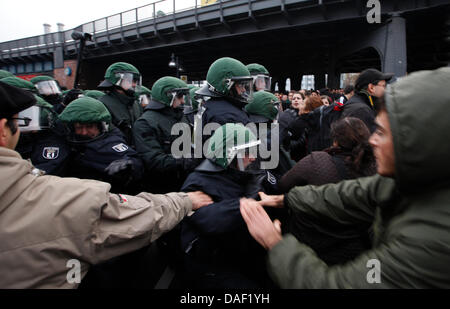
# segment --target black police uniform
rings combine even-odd
[[[265,270],[265,251],[250,235],[239,209],[241,197],[256,197],[258,191],[263,191],[260,174],[256,175],[242,172],[232,169],[224,170],[207,159],[186,179],[181,191],[188,192],[200,190],[211,196],[214,203],[198,210],[191,216],[184,219],[181,224],[181,247],[183,252],[184,268],[184,279],[186,286],[193,288],[247,288],[270,287],[272,284]]]
[[[74,151],[74,155],[71,160],[68,176],[81,178],[94,179],[104,181],[111,183],[112,187],[111,191],[118,193],[134,193],[133,186],[137,180],[141,179],[143,172],[143,164],[136,151],[127,144],[123,135],[118,128],[112,130],[107,132],[92,140],[84,142],[71,142],[72,150]],[[128,169],[115,176],[110,176],[105,172],[105,168],[109,166],[112,162],[117,160],[130,160],[130,165]]]
[[[245,125],[250,122],[248,115],[245,110],[242,109],[238,104],[234,104],[223,98],[212,98],[207,101],[205,105],[206,109],[202,116],[202,123],[203,127],[209,123],[218,123],[219,125],[223,125],[227,123],[241,123]]]
[[[67,165],[69,161],[71,149],[64,137],[57,134],[52,130],[44,130],[34,133],[25,133],[21,135],[15,151],[19,152],[24,159],[30,159],[33,165],[37,168],[46,172],[46,174],[64,177],[66,174]]]
[[[134,140],[133,137],[133,132],[132,130],[134,122],[141,116],[142,112],[142,108],[138,102],[134,98],[120,93],[113,89],[105,95],[98,99],[107,107],[112,117],[112,121],[113,125],[119,129],[123,134],[128,145],[133,145]]]

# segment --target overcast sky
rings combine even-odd
[[[43,34],[44,32],[43,24],[47,23],[51,25],[51,32],[57,32],[57,23],[63,23],[66,30],[72,29],[84,23],[148,4],[157,1],[155,0],[67,0],[61,0],[57,1],[53,0],[0,0],[0,42],[18,39]],[[194,0],[176,0],[176,8],[196,5]],[[164,11],[171,10],[173,4],[173,0],[166,0],[157,7]]]

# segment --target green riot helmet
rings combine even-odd
[[[61,103],[63,98],[61,90],[56,80],[49,76],[37,76],[30,80],[35,86],[39,95],[46,101],[51,104],[54,105]]]
[[[39,94],[45,97],[47,96],[54,95],[61,95],[62,93],[60,88],[56,80],[53,78],[49,76],[38,76],[31,79],[30,82],[32,82],[35,86]]]
[[[105,80],[97,87],[101,90],[110,88],[117,87],[123,90],[129,96],[134,96],[135,92],[139,92],[142,85],[142,80],[140,72],[138,71],[136,67],[128,63],[122,62],[118,62],[113,64],[108,67],[105,73]]]
[[[84,92],[84,95],[88,97],[95,98],[93,99],[98,99],[105,95],[105,93],[101,91],[97,90],[88,90]]]
[[[32,82],[13,76],[9,76],[11,77],[6,77],[1,79],[1,81],[13,86],[29,91],[36,93],[36,88]]]
[[[2,79],[6,77],[11,77],[15,75],[10,72],[5,70],[0,70],[0,79]]]
[[[252,63],[252,64],[247,65],[247,67],[251,74],[254,80],[254,86],[256,91],[262,91],[260,90],[269,91],[271,90],[271,79],[270,75],[268,71],[265,67],[261,65],[256,63]]]
[[[247,104],[251,98],[253,91],[253,79],[251,76],[249,71],[244,64],[237,60],[229,57],[224,57],[215,61],[210,67],[207,74],[207,84],[199,90],[196,93],[208,97],[226,97],[237,103],[243,104]]]
[[[52,105],[48,103],[42,98],[36,95],[35,96],[36,100],[36,104],[32,106],[27,109],[20,112],[18,118],[20,118],[19,123],[20,128],[21,126],[21,132],[24,133],[39,131],[49,129],[53,124],[57,117],[55,113],[52,108]],[[34,85],[30,82],[14,76],[3,78],[1,81],[8,84],[22,89],[28,91],[35,93],[36,89]]]
[[[95,99],[88,97],[82,97],[71,102],[59,116],[59,119],[68,126],[68,128],[71,133],[69,137],[68,137],[71,142],[88,142],[99,138],[109,131],[109,125],[111,122],[111,115],[103,103]]]
[[[25,134],[31,132],[33,132],[50,129],[54,124],[57,119],[57,115],[54,111],[52,105],[48,103],[43,99],[36,95],[36,104],[27,109],[20,112],[17,118],[22,119],[19,121],[19,125],[21,128],[21,132]]]
[[[141,106],[144,108],[149,104],[151,96],[151,90],[144,86],[141,86],[141,90],[138,92],[136,92],[136,98]]]
[[[244,171],[246,170],[252,158],[255,159],[257,156],[257,146],[261,143],[250,130],[241,124],[228,123],[218,128],[210,139],[209,141],[207,158],[223,169],[234,168]],[[232,164],[235,159],[236,164]]]
[[[251,122],[258,123],[277,121],[279,113],[281,112],[281,103],[278,98],[274,95],[268,92],[264,91],[259,91],[253,94],[253,98],[251,102],[245,106],[245,110],[250,114],[250,118]]]
[[[184,105],[189,105],[191,104],[190,100],[189,89],[184,81],[180,79],[173,77],[167,76],[159,79],[155,82],[152,88],[151,93],[152,93],[150,102],[147,108],[154,109],[161,109],[167,107],[179,108],[182,109]]]

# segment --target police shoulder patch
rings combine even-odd
[[[130,148],[126,145],[122,143],[119,144],[117,144],[111,148],[117,152],[123,152],[129,149]]]
[[[59,155],[59,147],[44,147],[42,155],[44,159],[52,160],[57,159]]]

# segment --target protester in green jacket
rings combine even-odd
[[[262,201],[241,200],[241,212],[253,237],[268,250],[268,268],[273,279],[281,288],[450,288],[450,184],[448,175],[450,170],[450,122],[447,115],[443,112],[450,102],[450,68],[442,68],[438,70],[413,73],[387,88],[384,103],[378,106],[377,128],[370,140],[378,165],[378,175],[317,187],[311,186],[295,187],[285,196],[262,196]],[[291,211],[323,220],[323,224],[335,224],[339,226],[355,226],[363,229],[372,226],[373,232],[372,248],[346,264],[329,267],[317,257],[314,251],[289,234],[282,237],[280,223],[270,221],[262,206],[284,206]]]

